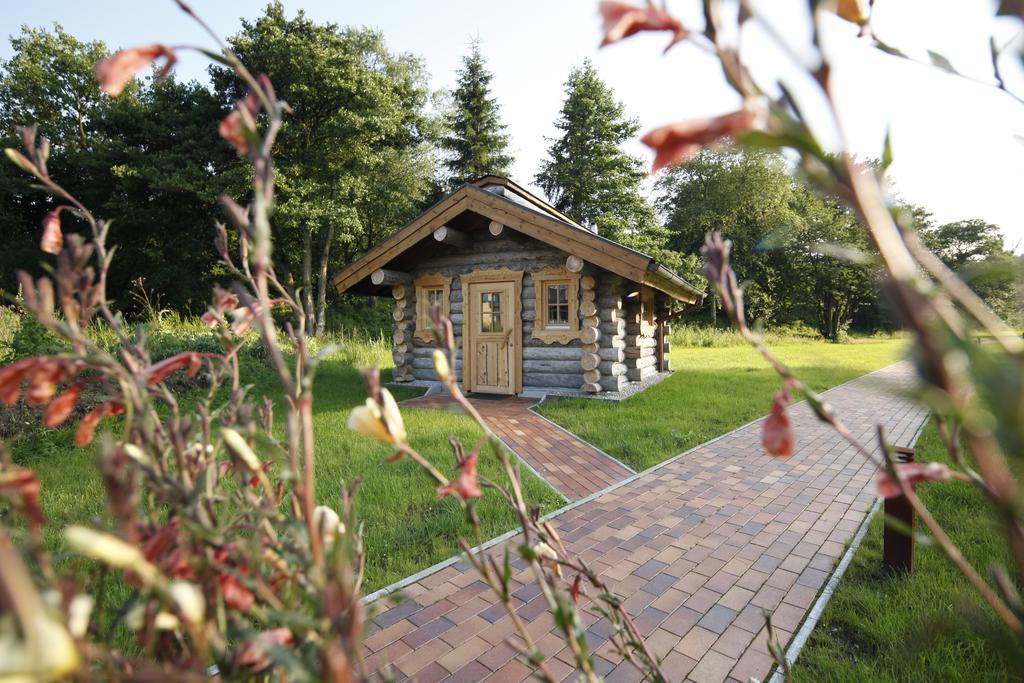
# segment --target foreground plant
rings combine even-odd
[[[515,645],[522,661],[534,669],[536,678],[553,683],[560,680],[547,666],[545,657],[518,614],[511,585],[513,553],[527,563],[584,680],[598,681],[579,610],[584,598],[592,611],[609,620],[614,630],[610,640],[617,654],[647,673],[652,681],[669,681],[623,606],[623,598],[615,594],[591,567],[567,551],[553,526],[524,498],[519,467],[512,462],[508,449],[462,392],[452,370],[455,353],[452,322],[441,315],[437,304],[431,308],[431,324],[437,347],[432,355],[436,374],[458,406],[481,428],[483,434],[468,453],[458,437],[449,439],[455,462],[455,476],[450,479],[407,442],[401,413],[387,389],[380,386],[380,374],[375,368],[364,372],[371,398],[350,413],[349,428],[393,446],[392,462],[407,458],[416,463],[437,486],[438,497],[454,496],[460,501],[472,529],[476,548],[483,543],[481,524],[474,508],[486,488],[495,491],[514,512],[520,524],[520,536],[499,551],[477,550],[464,538],[458,539],[466,558],[508,614],[525,646]],[[501,465],[502,481],[478,478],[476,466],[485,446]]]
[[[857,25],[860,37],[892,56],[909,59],[907,55],[876,38],[871,29],[871,2],[853,1],[813,3],[813,58],[795,58],[794,63],[805,64],[808,89],[797,98],[781,81],[757,83],[740,50],[739,39],[746,24],[756,22],[787,54],[796,55],[799,49],[787,43],[755,6],[743,2],[741,12],[728,18],[718,0],[705,0],[703,31],[689,31],[686,38],[716,57],[725,79],[743,100],[740,110],[714,118],[676,123],[651,132],[643,139],[657,153],[653,170],[687,161],[703,146],[729,137],[741,147],[787,149],[798,159],[800,169],[822,192],[843,199],[864,222],[886,273],[889,297],[914,339],[912,358],[918,379],[917,398],[932,411],[956,469],[937,463],[897,463],[892,445],[880,426],[876,445],[859,441],[845,426],[840,415],[775,356],[746,319],[742,287],[730,264],[730,243],[717,233],[708,235],[703,252],[705,273],[742,336],[769,362],[785,383],[762,427],[765,451],[782,458],[792,454],[796,437],[785,411],[792,392],[806,399],[811,409],[869,460],[879,464],[878,489],[881,496],[905,495],[937,544],[994,611],[1011,634],[1015,658],[1024,657],[1024,607],[1018,590],[1024,581],[1024,516],[1019,461],[1024,445],[1024,424],[1019,407],[1024,405],[1024,343],[969,287],[923,246],[912,225],[887,196],[885,170],[892,160],[888,140],[878,166],[859,163],[849,149],[827,154],[801,110],[812,99],[824,104],[840,140],[848,139],[842,128],[843,117],[832,86],[829,56],[819,43],[823,23],[839,18]],[[988,580],[967,560],[917,496],[913,487],[923,481],[968,482],[978,487],[992,504],[994,522],[1002,529],[1015,567],[988,567]],[[994,41],[991,50],[995,86],[1008,93],[999,66],[999,52]],[[947,59],[933,55],[933,63],[959,77]],[[640,28],[680,32],[669,21]],[[1020,5],[1003,3],[1002,12],[1021,17]],[[622,12],[601,4],[607,22]],[[991,343],[975,343],[976,329],[991,338]],[[609,32],[606,43],[630,34]],[[776,99],[764,93],[781,91]]]
[[[252,200],[247,207],[221,197],[232,228],[217,224],[217,249],[236,282],[229,291],[217,289],[204,320],[222,339],[221,353],[184,353],[153,363],[142,328],[133,331],[108,303],[106,280],[114,250],[107,243],[109,222],[96,217],[47,172],[49,142],[22,128],[23,151],[7,149],[7,156],[42,185],[57,204],[43,220],[42,250],[57,255],[54,276],[35,279],[20,273],[26,311],[72,349],[66,354],[27,358],[0,369],[0,402],[46,406],[42,421],[52,428],[66,423],[88,401],[74,437],[79,446],[88,446],[106,417],[121,416],[114,432],[101,434],[98,463],[106,493],[110,526],[66,528],[56,556],[44,544],[39,482],[31,470],[13,465],[5,454],[0,462],[0,493],[28,524],[0,532],[0,679],[51,680],[72,676],[84,680],[207,680],[213,666],[220,677],[349,681],[360,671],[362,545],[351,502],[355,487],[340,488],[337,510],[314,503],[313,381],[318,359],[307,351],[303,304],[278,279],[273,268],[270,217],[274,203],[273,144],[286,110],[266,76],[254,77],[223,45],[220,53],[199,50],[232,69],[249,91],[220,125],[220,134],[253,164]],[[260,337],[283,391],[285,439],[275,440],[272,402],[257,400],[240,380],[239,350],[250,329]],[[97,65],[96,74],[107,93],[118,95],[135,73],[162,56],[166,73],[176,60],[175,49],[159,45],[121,51]],[[177,397],[166,384],[175,373],[204,377],[207,387],[195,396]],[[108,353],[85,332],[98,317],[118,336],[118,348]],[[61,219],[71,216],[86,224],[86,236],[63,233]],[[276,306],[292,318],[280,332],[271,316]],[[282,351],[282,334],[294,352]]]

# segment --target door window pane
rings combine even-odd
[[[547,286],[546,306],[547,310],[547,322],[545,326],[549,328],[569,327],[569,307],[568,294],[569,286],[566,282],[557,284],[551,284]]]
[[[502,332],[503,330],[501,315],[501,292],[481,292],[480,309],[480,328],[481,332]]]

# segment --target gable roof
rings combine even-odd
[[[481,215],[632,281],[652,287],[680,301],[695,304],[704,294],[650,256],[598,235],[563,214],[552,206],[505,177],[485,176],[473,182],[465,184],[438,202],[389,238],[371,248],[366,254],[347,266],[332,278],[332,283],[339,293],[355,288],[362,283],[376,270],[384,267],[423,240],[431,237],[434,230],[466,211]]]

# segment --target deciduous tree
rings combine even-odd
[[[275,88],[291,108],[275,147],[281,196],[276,218],[281,237],[275,257],[282,272],[298,273],[310,332],[324,331],[329,270],[387,236],[420,209],[434,175],[432,149],[437,125],[423,113],[428,93],[423,67],[415,57],[390,53],[380,32],[315,22],[300,11],[288,19],[280,2],[269,4],[260,18],[243,22],[241,31],[229,40],[233,50],[256,72],[273,73]],[[229,70],[213,68],[214,85],[226,102],[242,97],[243,87]]]

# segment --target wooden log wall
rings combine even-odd
[[[626,381],[625,348],[625,322],[623,318],[623,304],[624,282],[620,277],[606,274],[595,286],[595,299],[598,339],[584,349],[597,354],[600,359],[597,384],[602,391],[620,391]]]
[[[644,320],[640,296],[626,298],[625,320],[625,353],[626,379],[632,382],[641,381],[658,372],[656,351],[656,326]]]
[[[581,329],[580,339],[582,346],[579,364],[583,372],[583,382],[579,388],[583,391],[589,393],[597,393],[601,391],[601,368],[602,360],[599,353],[601,336],[596,297],[596,291],[597,281],[594,274],[588,270],[581,275],[579,286],[580,296],[579,312]]]
[[[415,328],[415,289],[410,285],[399,284],[392,287],[392,293],[395,303],[393,310],[393,344],[392,354],[395,365],[393,376],[395,382],[408,382],[414,380],[414,369],[413,365],[414,353],[413,332]]]
[[[530,270],[524,273],[522,293],[522,347],[523,387],[565,388],[578,389],[583,381],[583,373],[580,366],[581,344],[578,339],[565,344],[547,343],[532,337],[537,316],[543,313],[536,311],[536,290]],[[559,260],[564,264],[564,254],[557,252]]]
[[[448,245],[433,256],[420,262],[412,273],[414,277],[427,274],[441,273],[452,277],[449,302],[456,349],[454,372],[461,383],[462,377],[463,293],[460,275],[482,269],[505,268],[524,271],[521,305],[522,317],[520,324],[522,332],[521,343],[524,387],[578,388],[583,380],[583,372],[580,366],[581,342],[577,340],[565,345],[545,343],[531,337],[536,316],[535,293],[531,273],[549,266],[565,265],[565,253],[536,240],[520,238],[509,229],[499,230],[496,236],[493,229],[468,233],[473,242],[466,246]],[[431,356],[435,343],[410,339],[416,324],[411,323],[408,329],[412,355],[409,369],[410,379],[436,380]],[[415,299],[415,288],[410,286],[410,298]]]

